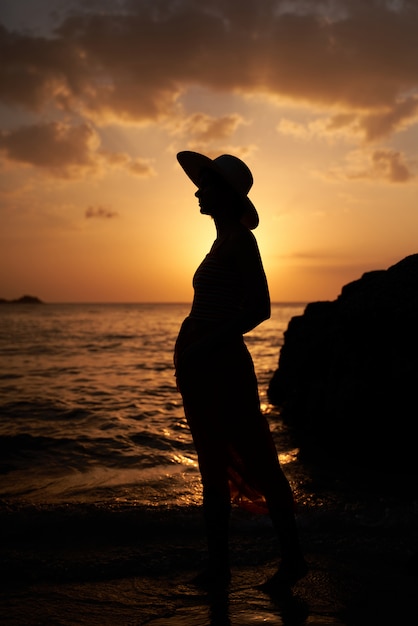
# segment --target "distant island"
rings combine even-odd
[[[1,298],[0,299],[0,304],[43,304],[43,302],[37,297],[29,295],[23,295],[23,296],[17,299],[12,300],[8,300]]]

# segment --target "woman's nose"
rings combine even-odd
[[[197,189],[197,190],[194,195],[195,195],[195,197],[199,198],[200,196],[200,189]]]

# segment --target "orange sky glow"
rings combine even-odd
[[[415,0],[294,0],[154,0],[86,1],[68,0],[4,0],[0,5],[0,297],[11,299],[29,293],[49,302],[181,302],[192,300],[191,277],[216,235],[210,218],[200,215],[193,187],[174,158],[178,150],[193,149],[213,157],[228,152],[244,159],[255,175],[250,196],[261,216],[256,233],[274,302],[336,299],[343,285],[360,277],[366,271],[385,268],[418,251],[418,154],[418,6]]]

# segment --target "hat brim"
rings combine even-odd
[[[204,169],[210,169],[218,174],[235,190],[243,204],[244,210],[240,222],[251,230],[255,229],[259,223],[259,217],[256,208],[247,195],[243,194],[232,185],[225,175],[222,169],[218,167],[214,161],[205,155],[191,151],[182,151],[177,154],[177,159],[184,171],[194,184],[198,187],[200,182],[201,174]]]

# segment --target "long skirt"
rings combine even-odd
[[[203,488],[222,492],[228,486],[232,501],[254,512],[268,513],[267,502],[281,497],[278,492],[282,491],[281,505],[286,509],[293,508],[293,502],[289,486],[280,466],[277,453],[266,417],[261,411],[256,377],[252,359],[241,335],[223,336],[211,327],[187,317],[180,331],[175,350],[177,385],[182,395],[185,414],[197,453]]]

